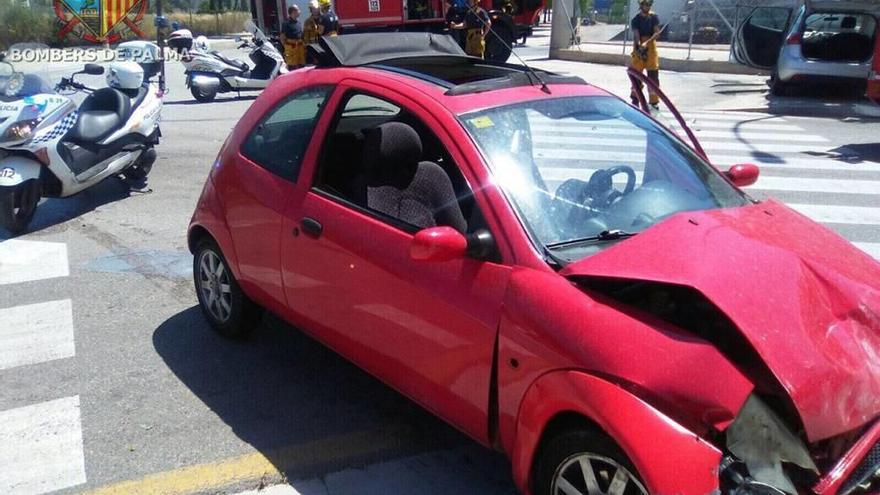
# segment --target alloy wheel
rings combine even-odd
[[[647,491],[641,483],[627,468],[610,458],[590,453],[580,453],[570,457],[558,467],[554,476],[550,493],[554,495],[648,495]]]
[[[229,273],[220,257],[213,250],[204,250],[199,261],[199,288],[204,306],[217,322],[224,323],[229,320],[232,313],[232,294]]]

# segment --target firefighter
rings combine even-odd
[[[631,20],[631,25],[634,35],[634,47],[631,57],[632,67],[639,72],[646,71],[649,78],[659,87],[659,59],[656,42],[661,32],[659,17],[651,9],[654,0],[639,0],[640,12]],[[659,111],[659,96],[649,89],[649,102],[652,108]],[[635,92],[637,88],[632,88],[631,99],[634,105],[638,106],[638,99]],[[638,82],[637,91],[641,91],[642,84]]]
[[[318,28],[318,21],[320,17],[320,9],[317,0],[310,0],[309,5],[310,16],[306,20],[304,23],[303,32],[303,40],[305,45],[311,44],[317,41],[319,37]]]
[[[321,14],[319,18],[317,26],[319,35],[324,36],[337,36],[339,28],[339,19],[331,7],[331,0],[319,0]]]
[[[283,25],[282,33],[281,37],[284,48],[284,58],[289,70],[295,69],[305,65],[305,47],[303,39],[303,30],[301,25],[298,20],[300,14],[300,10],[298,6],[294,5],[288,8],[288,18]]]
[[[456,29],[464,29],[466,33],[465,51],[468,55],[483,58],[485,53],[485,38],[491,27],[491,21],[486,11],[480,7],[478,0],[469,0],[469,8],[466,14],[463,22],[452,25]]]

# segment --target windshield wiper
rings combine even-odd
[[[638,234],[615,229],[616,230],[605,230],[594,236],[587,237],[559,242],[546,245],[545,247],[550,250],[593,242],[603,242],[624,239]]]

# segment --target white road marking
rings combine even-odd
[[[843,206],[833,205],[801,204],[788,204],[788,206],[798,211],[816,221],[823,223],[833,223],[863,225],[880,225],[880,207]]]
[[[72,315],[72,305],[69,299],[0,309],[0,370],[24,365],[35,364],[75,356],[74,333]]]
[[[40,494],[72,487],[86,482],[80,414],[79,395],[0,412],[0,494]]]
[[[855,242],[854,245],[871,256],[880,261],[880,243],[862,242]]]
[[[646,145],[646,140],[644,136],[638,139],[630,138],[617,139],[608,137],[598,138],[576,138],[575,137],[555,135],[542,135],[538,140],[542,146],[558,144],[574,144],[585,152],[604,153],[607,147],[615,149],[644,149]],[[752,149],[757,152],[768,153],[802,153],[806,152],[819,153],[825,153],[828,149],[828,145],[818,145],[805,143],[801,144],[790,144],[782,142],[755,144],[749,144],[740,142],[722,141],[700,141],[702,147],[708,152],[713,150],[722,151],[740,151]]]
[[[750,163],[758,165],[762,170],[793,170],[802,169],[806,170],[839,171],[851,172],[858,171],[880,172],[880,163],[851,163],[828,158],[824,159],[793,157],[778,157],[782,162],[773,162],[747,155],[721,155],[710,151],[708,155],[711,163],[723,168],[730,165],[742,163]],[[607,163],[611,162],[632,163],[642,163],[646,156],[643,148],[641,152],[607,151],[598,152],[588,149],[567,149],[536,147],[534,151],[536,159],[545,159]]]
[[[799,133],[753,132],[737,132],[728,129],[720,130],[693,130],[700,141],[713,139],[740,140],[749,143],[756,141],[783,142],[797,142],[818,143],[829,142],[824,138],[819,136]],[[601,136],[611,137],[616,136],[631,136],[644,138],[645,132],[638,129],[628,128],[596,127],[589,125],[574,126],[546,125],[534,125],[530,128],[535,134],[542,133],[553,135],[565,134],[573,142],[579,142],[586,137],[592,137],[597,138]],[[677,126],[674,131],[681,131]],[[686,137],[682,130],[681,137]],[[543,136],[538,141],[543,141]]]
[[[37,241],[29,241],[12,239],[0,243],[0,285],[25,282],[65,276],[69,275],[67,248],[66,244],[62,243]]]

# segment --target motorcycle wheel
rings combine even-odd
[[[123,173],[126,179],[137,182],[145,180],[151,171],[154,162],[157,154],[153,148],[150,148],[144,152],[138,160],[138,162],[126,169]]]
[[[216,89],[210,89],[204,88],[194,85],[192,85],[190,89],[193,96],[198,102],[204,103],[213,101],[216,97],[217,91]]]
[[[41,194],[40,180],[29,180],[17,186],[3,189],[0,193],[0,225],[13,234],[19,234],[25,230],[34,216]]]

